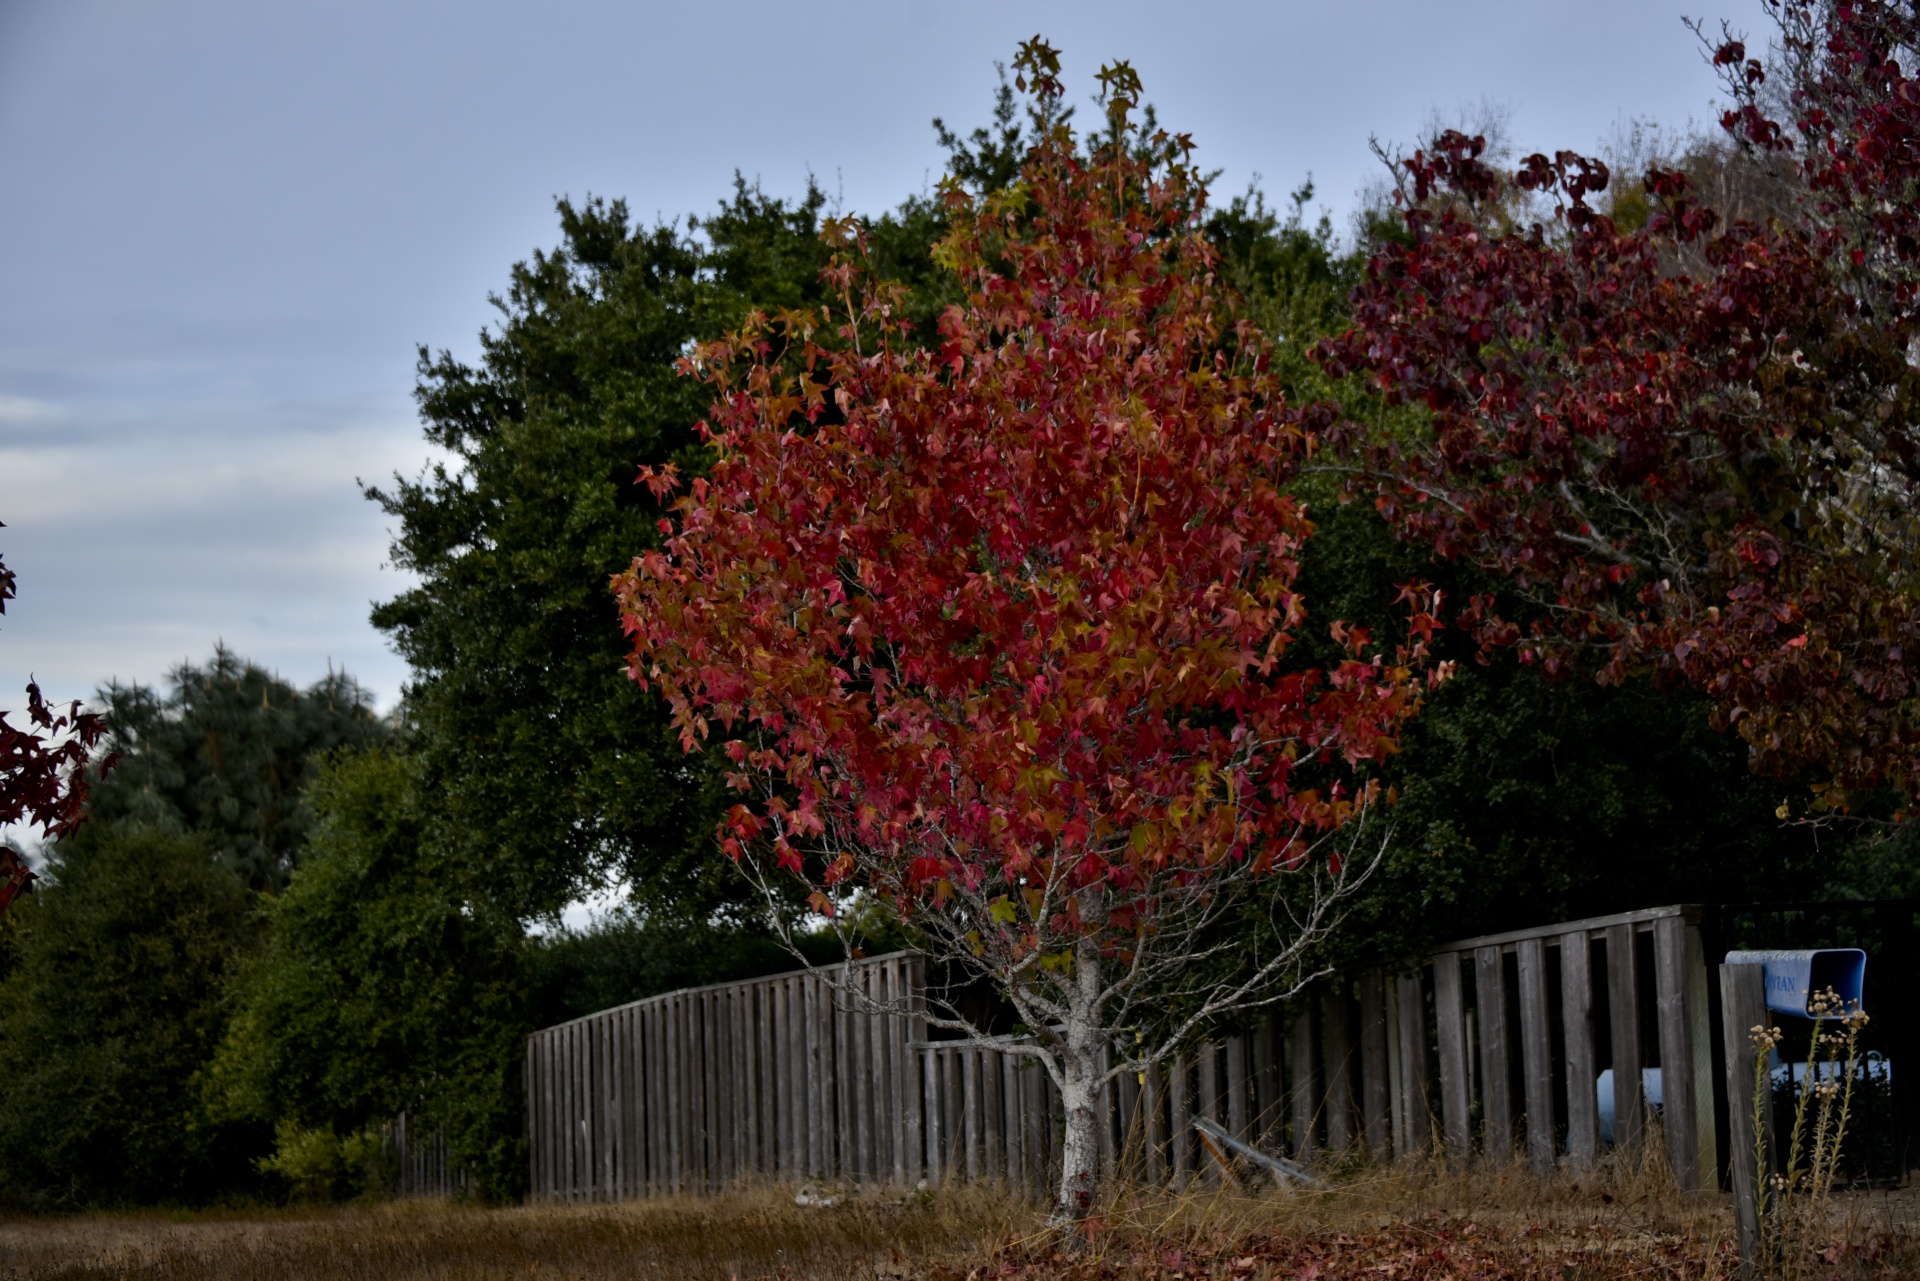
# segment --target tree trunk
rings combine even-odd
[[[1096,1189],[1099,1115],[1097,1108],[1105,1037],[1100,1014],[1101,966],[1098,946],[1091,940],[1082,940],[1076,947],[1075,963],[1059,1061],[1064,1118],[1064,1134],[1060,1182],[1052,1219],[1054,1226],[1075,1228],[1091,1213]]]

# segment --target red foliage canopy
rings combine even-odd
[[[1348,423],[1346,440],[1374,480],[1379,507],[1409,536],[1507,575],[1532,610],[1503,618],[1490,600],[1470,602],[1464,616],[1484,646],[1517,646],[1523,659],[1568,671],[1582,648],[1601,650],[1605,679],[1645,665],[1704,689],[1769,770],[1816,766],[1844,791],[1890,782],[1920,794],[1920,524],[1913,507],[1920,466],[1915,330],[1920,294],[1920,84],[1909,73],[1920,50],[1914,17],[1905,6],[1780,4],[1790,127],[1762,109],[1766,70],[1734,41],[1714,51],[1737,101],[1724,122],[1744,147],[1789,160],[1793,192],[1784,218],[1723,225],[1676,171],[1645,175],[1651,218],[1629,230],[1588,203],[1610,181],[1604,165],[1569,152],[1532,156],[1512,175],[1481,162],[1482,141],[1449,132],[1411,160],[1404,240],[1379,251],[1354,299],[1355,327],[1318,353],[1332,372],[1369,374],[1393,402],[1425,406],[1432,428],[1410,440]],[[1553,220],[1513,228],[1491,212],[1532,198],[1554,204]]]
[[[826,275],[844,303],[837,315],[754,317],[742,332],[687,359],[720,396],[707,430],[716,462],[676,504],[665,550],[642,557],[615,584],[633,646],[632,675],[663,690],[690,751],[721,728],[737,786],[758,796],[734,810],[722,834],[735,857],[762,839],[785,867],[818,871],[824,891],[861,885],[907,903],[953,892],[998,894],[992,917],[1006,930],[1073,933],[1083,894],[1041,903],[1040,884],[1099,888],[1107,924],[1124,923],[1157,878],[1282,867],[1304,858],[1305,839],[1348,818],[1356,803],[1336,765],[1381,757],[1416,702],[1415,654],[1385,654],[1365,632],[1334,627],[1349,656],[1330,671],[1288,665],[1288,646],[1309,615],[1293,584],[1310,521],[1286,487],[1313,446],[1312,434],[1280,401],[1257,334],[1225,331],[1212,251],[1197,229],[1204,196],[1179,139],[1151,139],[1158,163],[1118,145],[1084,157],[1063,129],[1039,143],[1014,189],[978,200],[951,183],[942,192],[954,228],[935,255],[964,282],[966,302],[947,311],[931,351],[898,320],[899,293],[870,275],[856,229],[834,224],[839,253]],[[670,470],[644,477],[662,498],[680,483]]]
[[[84,770],[91,752],[105,736],[105,723],[97,714],[82,712],[77,700],[63,713],[48,708],[36,683],[28,683],[27,726],[14,726],[0,713],[0,825],[27,824],[38,826],[45,836],[68,836],[83,820],[88,788]],[[0,913],[29,887],[35,877],[15,850],[0,843]],[[14,596],[14,575],[0,562],[0,616],[5,613],[5,602]]]

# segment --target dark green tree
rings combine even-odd
[[[659,513],[634,479],[642,463],[673,461],[697,471],[702,454],[692,427],[706,409],[701,388],[674,370],[688,341],[725,331],[753,307],[793,306],[814,298],[824,253],[816,235],[821,193],[789,204],[740,183],[729,203],[689,228],[634,225],[622,201],[559,202],[562,244],[513,268],[496,326],[482,334],[477,364],[421,350],[416,393],[427,437],[453,461],[365,492],[397,522],[392,558],[422,581],[372,613],[414,670],[409,693],[425,787],[437,800],[432,836],[496,876],[493,893],[517,915],[552,913],[602,877],[625,877],[646,900],[709,910],[733,888],[709,855],[718,788],[702,765],[685,761],[652,703],[623,673],[623,642],[607,582],[653,537]]]
[[[252,1160],[268,1149],[265,1127],[240,1121],[210,1122],[200,1107],[202,1075],[227,1024],[224,984],[242,958],[258,945],[261,923],[254,896],[201,837],[126,824],[91,824],[54,846],[38,892],[7,914],[8,970],[0,987],[0,1193],[19,1206],[43,1208],[197,1201],[258,1188]]]
[[[524,937],[517,921],[499,909],[471,866],[450,860],[427,838],[418,760],[386,748],[329,757],[312,786],[310,801],[318,816],[303,863],[269,909],[270,941],[237,983],[235,1019],[210,1078],[213,1114],[268,1125],[296,1139],[315,1132],[342,1140],[408,1113],[416,1129],[445,1131],[458,1164],[478,1177],[481,1195],[512,1195],[524,1169],[516,1089],[520,1039],[532,1029]]]
[[[303,691],[219,645],[206,665],[183,663],[170,672],[165,694],[143,685],[111,683],[96,694],[107,709],[110,748],[120,755],[117,768],[95,783],[88,816],[102,824],[129,821],[172,832],[201,834],[217,858],[257,888],[279,888],[298,859],[313,817],[304,796],[321,754],[340,746],[361,746],[386,740],[391,728],[374,715],[370,695],[346,672],[333,672]]]
[[[680,226],[637,226],[621,201],[560,202],[561,246],[515,267],[475,364],[421,349],[416,393],[427,437],[453,461],[366,491],[397,523],[392,558],[422,581],[372,613],[414,670],[409,697],[426,789],[437,798],[433,836],[493,869],[500,901],[522,916],[550,913],[605,878],[625,878],[640,903],[702,917],[740,895],[742,884],[714,855],[713,824],[724,796],[710,767],[681,753],[656,703],[624,675],[625,644],[607,583],[656,538],[660,511],[634,480],[641,465],[670,462],[697,473],[705,458],[693,427],[707,411],[708,391],[675,368],[691,341],[719,336],[750,313],[818,303],[826,251],[818,235],[824,198],[817,189],[792,202],[741,183],[715,213]],[[906,278],[926,285],[914,308],[929,326],[940,302],[928,251],[940,222],[932,202],[914,201],[868,228],[878,250]]]

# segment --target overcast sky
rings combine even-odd
[[[343,665],[391,706],[407,673],[367,622],[368,605],[403,585],[385,560],[386,522],[354,484],[417,468],[425,456],[410,400],[415,343],[469,353],[510,264],[554,240],[554,196],[620,195],[648,219],[710,209],[738,169],[776,195],[801,192],[810,172],[851,211],[879,211],[937,182],[941,160],[928,120],[969,127],[986,119],[997,61],[1038,30],[1064,51],[1073,100],[1084,101],[1101,61],[1132,59],[1168,127],[1191,133],[1228,194],[1257,176],[1279,198],[1309,175],[1338,223],[1372,174],[1368,135],[1411,142],[1428,114],[1487,99],[1506,106],[1522,149],[1590,148],[1633,115],[1670,124],[1713,119],[1713,82],[1680,18],[1688,11],[1762,33],[1755,0],[1687,11],[1666,0],[1187,3],[727,3],[181,3],[0,0],[0,522],[0,554],[18,573],[20,594],[0,624],[0,708],[17,707],[30,671],[51,697],[85,696],[110,677],[151,682],[221,641],[301,684]]]

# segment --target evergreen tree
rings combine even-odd
[[[261,919],[241,877],[215,859],[205,838],[125,824],[91,824],[54,846],[39,891],[12,910],[0,926],[8,935],[6,980],[0,983],[0,1197],[27,1209],[201,1201],[258,1187],[252,1161],[267,1150],[265,1128],[241,1122],[209,1123],[200,1106],[200,1078],[226,1028],[225,983],[235,967],[258,943]]]
[[[390,728],[373,715],[370,695],[346,672],[331,672],[303,692],[222,646],[205,665],[182,663],[169,674],[166,694],[139,684],[108,684],[96,696],[107,709],[110,748],[119,754],[118,767],[95,784],[88,815],[100,823],[130,821],[173,833],[200,833],[219,860],[257,888],[279,888],[298,859],[313,817],[303,797],[320,756],[331,749],[385,741]]]
[[[531,1030],[525,939],[518,922],[493,905],[480,869],[449,860],[426,837],[419,762],[387,748],[332,756],[320,769],[309,800],[318,816],[305,861],[269,908],[270,940],[236,986],[236,1018],[211,1075],[215,1115],[276,1127],[286,1147],[318,1135],[338,1142],[408,1112],[417,1129],[445,1131],[457,1165],[479,1176],[482,1195],[510,1196],[524,1172],[517,1076],[520,1040]]]
[[[634,225],[622,201],[559,202],[562,244],[515,267],[476,365],[420,351],[417,395],[427,437],[455,461],[365,492],[397,522],[393,562],[419,575],[420,585],[376,607],[372,617],[414,669],[409,695],[426,792],[437,799],[430,836],[492,873],[493,894],[518,916],[549,914],[605,878],[624,878],[639,900],[661,911],[704,917],[739,897],[744,886],[714,854],[713,827],[724,795],[711,768],[682,756],[657,702],[624,674],[625,647],[608,581],[656,539],[660,510],[635,480],[641,465],[671,462],[696,473],[705,461],[693,427],[708,409],[708,391],[675,367],[691,341],[719,336],[755,309],[791,308],[820,301],[822,193],[786,202],[739,182],[730,201],[687,227]],[[873,229],[891,260],[931,278],[928,251],[939,219],[923,201]]]

